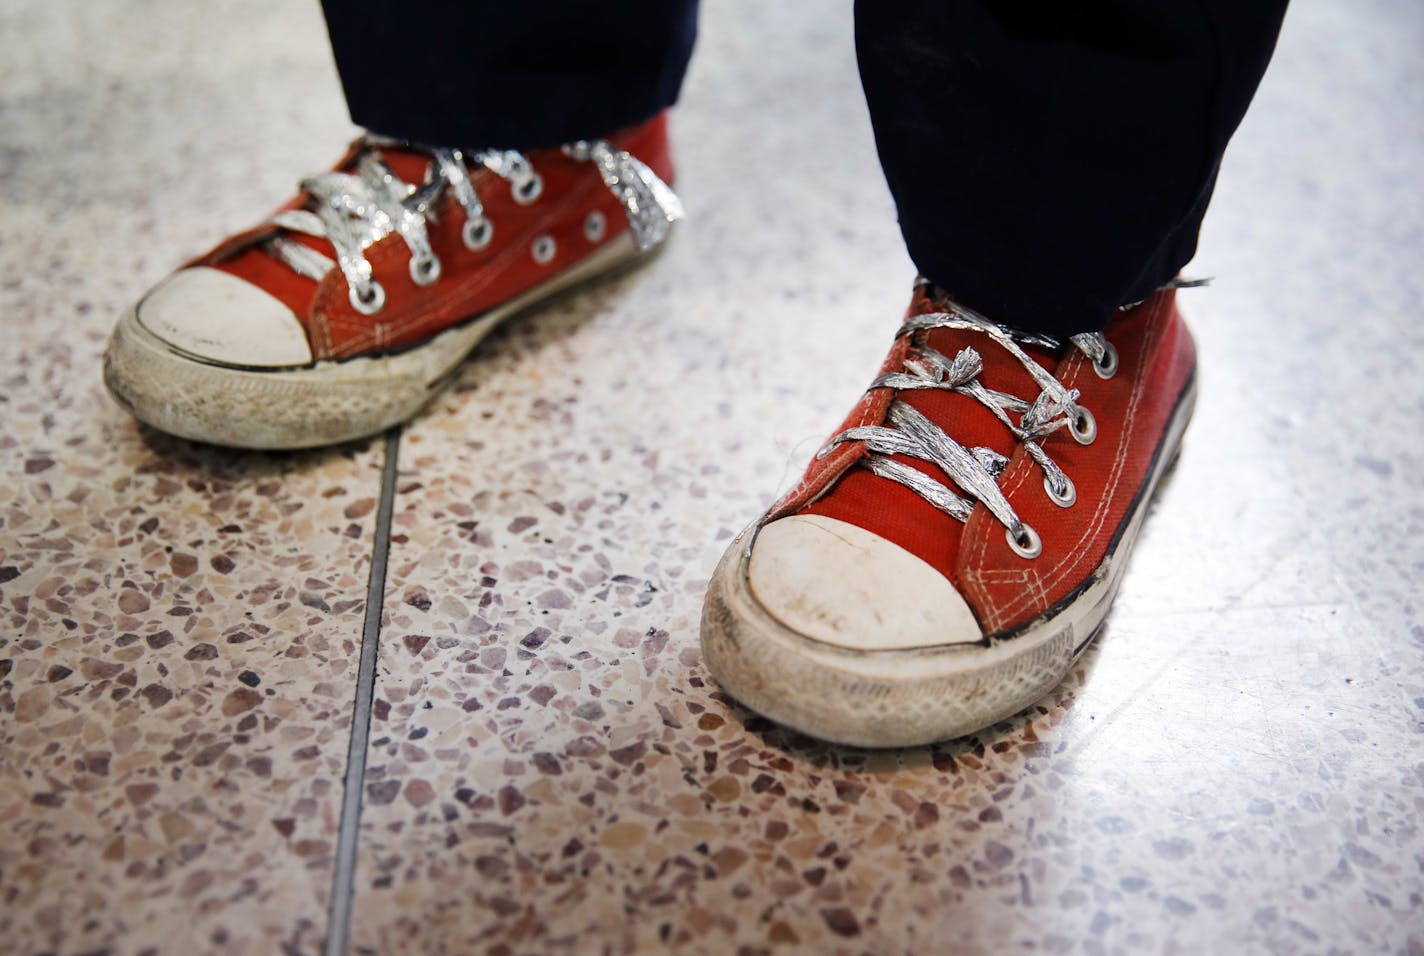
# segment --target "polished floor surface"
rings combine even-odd
[[[1410,0],[1297,0],[1259,100],[1230,151],[1193,273],[1216,281],[1184,299],[1202,348],[1202,399],[1179,466],[1159,498],[1103,638],[1042,705],[970,739],[891,753],[827,747],[768,725],[722,697],[698,660],[700,595],[719,551],[792,477],[868,381],[898,321],[912,278],[876,162],[854,68],[847,5],[712,2],[675,130],[689,222],[657,265],[561,300],[499,332],[464,368],[455,386],[400,434],[320,452],[255,455],[201,447],[139,428],[103,393],[97,361],[116,313],[182,259],[257,217],[338,153],[349,132],[316,3],[17,2],[0,11],[0,648],[0,952],[9,953],[890,953],[1424,953],[1424,590],[1424,321],[1424,9]]]

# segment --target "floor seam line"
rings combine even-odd
[[[401,430],[398,426],[385,433],[384,456],[358,665],[357,678],[349,741],[327,926],[325,956],[345,956],[348,950],[353,899],[356,856],[379,646]]]

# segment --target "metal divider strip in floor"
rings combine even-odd
[[[345,956],[349,943],[357,847],[376,673],[396,482],[401,429],[397,426],[386,434],[384,441],[384,457],[362,636],[350,736],[328,917],[325,956]]]

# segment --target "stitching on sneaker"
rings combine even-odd
[[[996,631],[1025,608],[1034,605],[1047,606],[1049,595],[1088,558],[1083,545],[1100,534],[1109,517],[1126,469],[1126,451],[1131,445],[1145,379],[1152,359],[1165,333],[1169,315],[1168,302],[1164,297],[1144,319],[1142,360],[1135,372],[1128,406],[1122,417],[1123,426],[1113,459],[1113,469],[1094,514],[1078,540],[1065,550],[1059,562],[1051,568],[976,570],[984,561],[990,536],[989,530],[975,529],[972,556],[962,561],[958,570],[960,579],[973,593],[973,604],[983,609],[986,630]],[[994,599],[991,589],[1007,584],[1026,584],[1025,572],[1036,578],[1037,594],[1020,592],[1018,597],[1001,604]],[[1020,488],[1034,470],[1024,465],[1013,478],[1014,486],[1005,490],[1006,497]],[[1069,370],[1075,383],[1088,363],[1084,362]],[[1016,467],[1020,456],[1027,457],[1019,448],[1010,467]]]

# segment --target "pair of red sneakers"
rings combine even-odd
[[[792,492],[736,539],[710,581],[701,630],[706,664],[725,690],[757,711],[820,738],[872,747],[917,744],[973,732],[1034,702],[1060,681],[1105,617],[1153,489],[1180,442],[1193,402],[1194,348],[1168,289],[1119,314],[1104,332],[1057,339],[1011,332],[921,282],[880,374]],[[105,380],[114,396],[139,419],[164,431],[206,442],[256,448],[300,448],[368,436],[415,415],[479,341],[504,319],[570,286],[638,261],[658,250],[683,212],[673,192],[665,116],[608,137],[530,153],[433,149],[368,137],[357,141],[332,171],[303,181],[299,194],[261,225],[231,238],[161,282],[119,320],[105,357]]]

